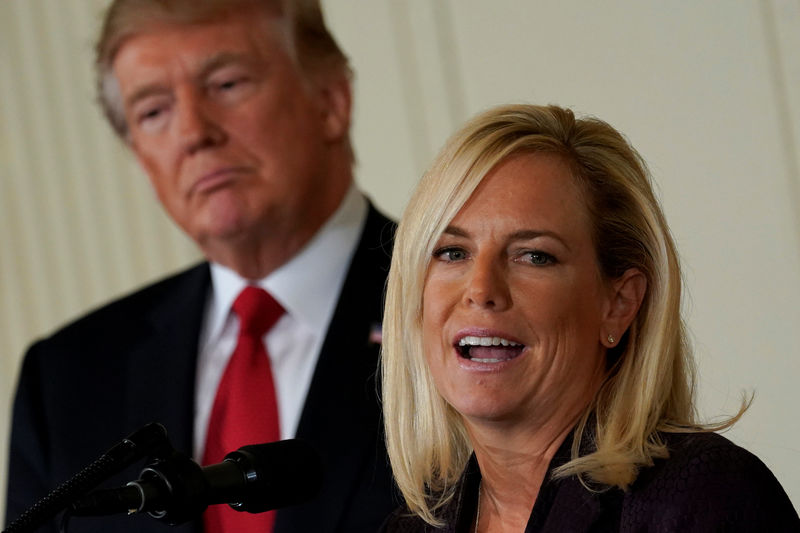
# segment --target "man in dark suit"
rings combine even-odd
[[[96,51],[100,100],[113,127],[138,158],[168,214],[195,241],[208,261],[103,307],[32,346],[24,361],[14,407],[10,452],[7,521],[11,521],[43,495],[82,468],[123,437],[152,420],[165,424],[174,447],[201,461],[214,432],[208,430],[240,329],[232,304],[244,286],[264,288],[280,305],[282,313],[262,340],[270,364],[280,438],[302,437],[319,450],[326,471],[321,492],[312,502],[278,511],[274,532],[373,532],[396,504],[381,434],[375,381],[384,283],[388,267],[393,226],[354,188],[349,137],[351,95],[348,62],[325,27],[318,2],[311,0],[169,0],[117,0],[109,7]],[[162,531],[168,527],[147,516],[72,519],[69,531]],[[141,463],[108,481],[110,487],[137,478]],[[199,520],[180,527],[181,531],[201,531]],[[261,408],[254,408],[244,420],[262,417]]]

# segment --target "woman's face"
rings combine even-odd
[[[503,161],[488,174],[439,239],[428,270],[423,296],[423,340],[426,357],[439,393],[469,422],[492,421],[539,423],[576,415],[588,404],[603,377],[605,357],[603,319],[609,310],[610,289],[601,278],[593,245],[587,207],[566,165],[557,156],[546,154],[522,154]]]

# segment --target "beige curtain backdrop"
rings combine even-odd
[[[735,411],[743,391],[755,391],[754,407],[727,436],[758,454],[771,468],[800,507],[800,425],[798,421],[800,356],[800,0],[561,1],[557,0],[322,0],[331,25],[352,60],[356,74],[354,139],[359,161],[359,184],[388,214],[399,216],[414,183],[446,138],[467,117],[493,104],[512,102],[556,103],[604,118],[626,133],[650,164],[682,254],[687,284],[686,314],[698,358],[700,411],[708,417]],[[29,343],[91,308],[198,259],[193,245],[164,217],[137,165],[102,121],[92,99],[91,48],[105,0],[1,0],[0,5],[0,456],[0,517],[4,514],[6,451],[11,400],[22,355]]]

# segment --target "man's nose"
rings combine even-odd
[[[476,257],[470,270],[464,297],[464,304],[499,311],[507,309],[511,303],[511,296],[507,276],[507,271],[499,261],[488,258]]]
[[[226,137],[225,131],[218,123],[208,103],[204,102],[203,97],[192,90],[183,90],[179,95],[177,103],[176,133],[184,150],[191,154],[203,149],[221,144],[225,141]]]

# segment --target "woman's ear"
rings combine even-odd
[[[610,283],[609,291],[610,291],[608,304],[600,333],[600,342],[607,348],[615,347],[636,316],[640,308],[647,289],[647,280],[643,273],[636,268],[630,268],[621,276]]]

